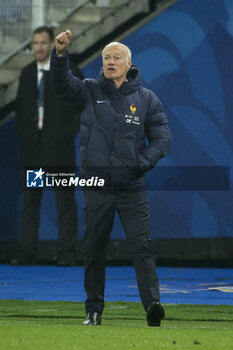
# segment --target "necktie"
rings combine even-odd
[[[41,69],[40,70],[42,73],[42,75],[39,86],[39,93],[38,100],[39,106],[43,106],[44,104],[44,93],[45,73],[44,75],[45,70]]]

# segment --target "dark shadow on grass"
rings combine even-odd
[[[232,320],[226,319],[209,319],[211,318],[207,319],[195,318],[190,319],[184,318],[177,318],[167,317],[163,319],[166,321],[180,321],[191,322],[195,321],[200,322],[222,322],[233,323],[233,318]]]
[[[0,316],[0,320],[2,318],[25,318],[42,319],[82,319],[85,317],[83,316],[62,316],[42,315],[35,315],[13,314],[14,315],[10,315]]]
[[[85,315],[81,316],[71,316],[47,315],[34,315],[16,314],[12,314],[10,315],[2,315],[1,314],[0,319],[13,318],[19,318],[38,319],[79,319],[84,320],[82,319],[86,316]],[[104,320],[110,320],[114,321],[118,320],[121,321],[125,320],[132,321],[139,321],[143,320],[143,322],[145,318],[133,317],[103,317]]]
[[[63,320],[71,319],[76,320],[74,319],[83,320],[84,316],[86,315],[80,316],[71,316],[49,315],[36,315],[16,314],[12,314],[10,315],[2,315],[1,314],[0,319],[13,318],[18,318],[39,319],[65,319]],[[220,322],[233,323],[233,319],[217,319],[209,318],[205,319],[199,318],[180,318],[170,317],[166,317],[162,320],[167,321],[194,322],[192,321],[201,322]],[[114,317],[104,316],[103,319],[105,320],[114,321],[118,320],[121,321],[144,321],[144,317],[120,317],[118,316]]]

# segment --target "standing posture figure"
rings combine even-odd
[[[40,217],[40,212],[42,193],[42,189],[24,189],[26,181],[25,176],[25,170],[48,169],[53,166],[62,167],[70,167],[74,168],[76,162],[75,149],[75,140],[76,134],[79,130],[80,120],[80,113],[75,105],[65,102],[55,91],[50,80],[50,64],[51,52],[54,45],[53,30],[43,25],[34,30],[32,41],[32,46],[34,53],[35,60],[22,70],[20,80],[17,97],[16,112],[16,132],[20,139],[20,163],[22,176],[23,186],[22,225],[21,229],[20,252],[19,256],[11,262],[18,264],[34,264],[37,260],[38,236]],[[70,190],[54,190],[58,215],[58,228],[59,234],[57,262],[61,265],[69,265],[75,263],[75,239],[78,232],[76,206],[74,191]],[[81,71],[76,67],[73,73],[83,79]]]
[[[106,250],[113,224],[115,213],[117,211],[124,229],[136,272],[140,296],[147,315],[147,322],[149,326],[159,326],[161,320],[164,316],[164,310],[160,302],[159,286],[155,263],[153,259],[150,244],[150,219],[149,208],[145,188],[145,172],[151,169],[169,150],[171,139],[167,121],[160,101],[153,92],[141,86],[141,75],[139,69],[132,65],[130,48],[118,42],[112,42],[104,48],[102,53],[103,67],[97,80],[89,79],[82,81],[74,77],[69,68],[69,53],[67,49],[71,39],[71,32],[67,30],[56,37],[55,43],[56,47],[52,53],[51,68],[52,80],[57,90],[66,94],[71,101],[77,101],[82,109],[81,128],[81,141],[80,148],[83,173],[89,176],[102,173],[106,180],[106,186],[101,190],[84,190],[85,214],[85,243],[86,249],[84,257],[85,263],[85,289],[88,297],[85,302],[86,312],[86,318],[82,325],[100,325],[104,304],[105,272],[105,260]]]

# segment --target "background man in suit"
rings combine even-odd
[[[46,26],[36,28],[33,33],[32,46],[34,53],[35,60],[22,70],[18,91],[16,109],[16,132],[20,139],[21,143],[21,156],[20,163],[23,181],[23,188],[25,187],[25,169],[48,169],[52,166],[58,166],[64,169],[73,169],[75,165],[75,138],[80,126],[80,114],[77,110],[77,106],[69,104],[61,99],[56,93],[50,81],[49,71],[50,67],[50,59],[51,51],[54,45],[54,39],[53,30]],[[58,215],[58,224],[59,238],[57,263],[60,265],[73,265],[75,262],[75,246],[74,241],[77,234],[77,216],[74,190],[54,190]],[[38,235],[40,218],[40,210],[42,194],[42,189],[23,189],[22,222],[20,246],[20,254],[14,262],[17,264],[34,264],[37,260]],[[77,67],[73,68],[73,73],[83,80],[83,75]]]

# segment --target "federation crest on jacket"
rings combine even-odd
[[[125,118],[126,118],[125,120],[127,124],[141,125],[140,124],[140,120],[139,116],[135,115],[137,109],[135,105],[131,104],[130,107],[131,114],[125,114]]]

